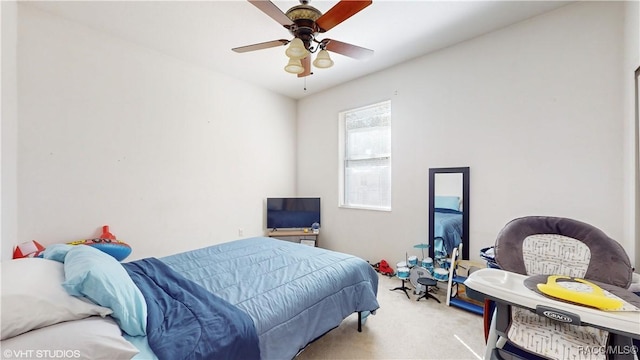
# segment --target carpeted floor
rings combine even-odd
[[[447,307],[444,301],[446,294],[446,283],[438,282],[439,290],[431,294],[442,300],[440,304],[432,299],[416,301],[418,296],[410,292],[411,300],[401,291],[389,291],[401,284],[400,279],[379,275],[378,301],[381,307],[375,315],[369,316],[361,333],[357,333],[357,314],[351,315],[338,327],[308,346],[297,358],[298,360],[329,359],[463,359],[475,360],[481,359],[485,348],[482,317],[454,307]]]

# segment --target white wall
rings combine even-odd
[[[109,224],[113,233],[133,247],[132,259],[147,256],[158,256],[239,238],[264,234],[264,199],[273,194],[295,194],[296,105],[293,100],[181,61],[38,10],[23,3],[18,6],[18,193],[18,242],[36,239],[46,245],[97,236],[102,225]]]
[[[625,3],[624,34],[624,63],[622,75],[625,95],[624,100],[624,131],[625,135],[624,148],[624,160],[625,178],[624,186],[626,198],[636,200],[628,201],[626,205],[625,230],[625,237],[635,239],[635,256],[636,272],[640,272],[640,223],[638,219],[640,215],[640,152],[639,135],[640,125],[636,116],[636,111],[634,75],[635,71],[640,65],[640,1],[629,1]]]
[[[1,1],[0,5],[1,19],[1,83],[0,87],[1,99],[1,110],[0,143],[1,147],[0,196],[1,205],[0,210],[0,259],[10,257],[12,252],[12,245],[17,236],[17,218],[16,214],[17,202],[17,178],[16,174],[17,164],[17,152],[16,148],[17,136],[17,66],[16,62],[17,26],[17,3],[12,1]]]
[[[356,254],[373,262],[385,259],[392,263],[404,259],[405,253],[420,255],[412,245],[428,241],[428,168],[470,166],[470,255],[477,258],[481,248],[493,244],[500,229],[512,218],[529,215],[547,215],[569,217],[593,224],[620,242],[630,252],[633,240],[624,233],[624,204],[629,201],[623,191],[623,117],[621,72],[623,45],[623,3],[579,2],[329,90],[299,102],[298,138],[298,191],[300,195],[315,194],[323,197],[323,223],[320,242],[326,247]],[[387,99],[392,99],[393,183],[392,212],[380,212],[338,208],[338,112]]]
[[[415,243],[427,241],[427,172],[430,167],[471,166],[471,255],[492,242],[505,222],[516,216],[536,214],[567,216],[594,223],[633,252],[633,230],[640,232],[633,205],[633,140],[621,135],[634,126],[628,119],[628,89],[619,70],[624,51],[624,69],[638,64],[638,3],[577,3],[300,101],[298,130],[294,125],[295,105],[291,100],[40,12],[20,3],[18,22],[14,3],[2,2],[2,237],[1,258],[7,258],[14,243],[35,239],[47,244],[97,235],[100,225],[109,223],[114,233],[134,246],[133,258],[171,253],[236,237],[241,227],[245,236],[263,234],[263,197],[291,195],[298,179],[297,194],[323,196],[322,246],[355,253],[374,261],[400,259]],[[391,98],[394,111],[393,209],[391,213],[337,208],[337,112]],[[19,21],[18,82],[15,75],[16,26]],[[224,211],[218,204],[232,205]]]
[[[458,196],[462,202],[463,178],[463,173],[439,173],[434,175],[435,178],[434,193],[437,196]]]

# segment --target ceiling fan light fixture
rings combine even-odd
[[[305,47],[303,41],[299,38],[294,38],[285,52],[286,55],[291,59],[297,60],[302,59],[309,55],[309,51]]]
[[[304,71],[304,67],[303,67],[300,59],[296,59],[290,58],[288,63],[284,68],[285,71],[289,73],[295,74],[299,74],[303,72]]]
[[[328,68],[334,65],[334,63],[332,59],[331,59],[328,51],[323,49],[319,51],[317,56],[313,63],[314,67],[319,68]]]
[[[300,0],[300,5],[290,8],[286,13],[274,4],[274,0],[246,0],[289,31],[292,40],[280,39],[233,48],[231,50],[238,53],[242,53],[282,46],[286,46],[285,53],[289,60],[284,70],[289,73],[296,74],[300,77],[306,77],[313,74],[311,70],[312,66],[319,68],[329,68],[335,64],[326,50],[328,48],[332,52],[356,59],[368,58],[373,54],[373,50],[326,38],[321,41],[317,39],[318,35],[326,32],[372,4],[372,0],[340,0],[332,7],[324,13],[313,7],[308,5],[310,0]],[[312,62],[311,53],[317,53],[316,59]]]

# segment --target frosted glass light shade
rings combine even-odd
[[[288,63],[284,68],[285,71],[289,73],[295,74],[299,74],[303,72],[304,71],[304,67],[303,67],[300,59],[290,59]]]
[[[332,67],[334,63],[331,59],[329,55],[329,52],[325,50],[320,50],[316,58],[313,63],[314,67],[319,68],[327,68]]]
[[[285,53],[290,59],[302,59],[309,55],[309,51],[304,47],[304,44],[300,38],[294,38],[291,42]]]

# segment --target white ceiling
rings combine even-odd
[[[273,40],[292,38],[287,30],[246,0],[225,1],[52,1],[24,3],[156,50],[176,58],[235,77],[293,98],[298,99],[351,80],[526,19],[567,4],[559,1],[468,1],[374,0],[372,5],[317,38],[330,38],[375,50],[372,59],[357,60],[333,53],[334,67],[327,69],[312,69],[314,74],[304,79],[285,72],[283,68],[288,59],[284,54],[285,46],[239,54],[230,50],[235,47]],[[338,1],[313,0],[309,3],[324,13]],[[275,4],[284,12],[299,2],[275,0]]]

